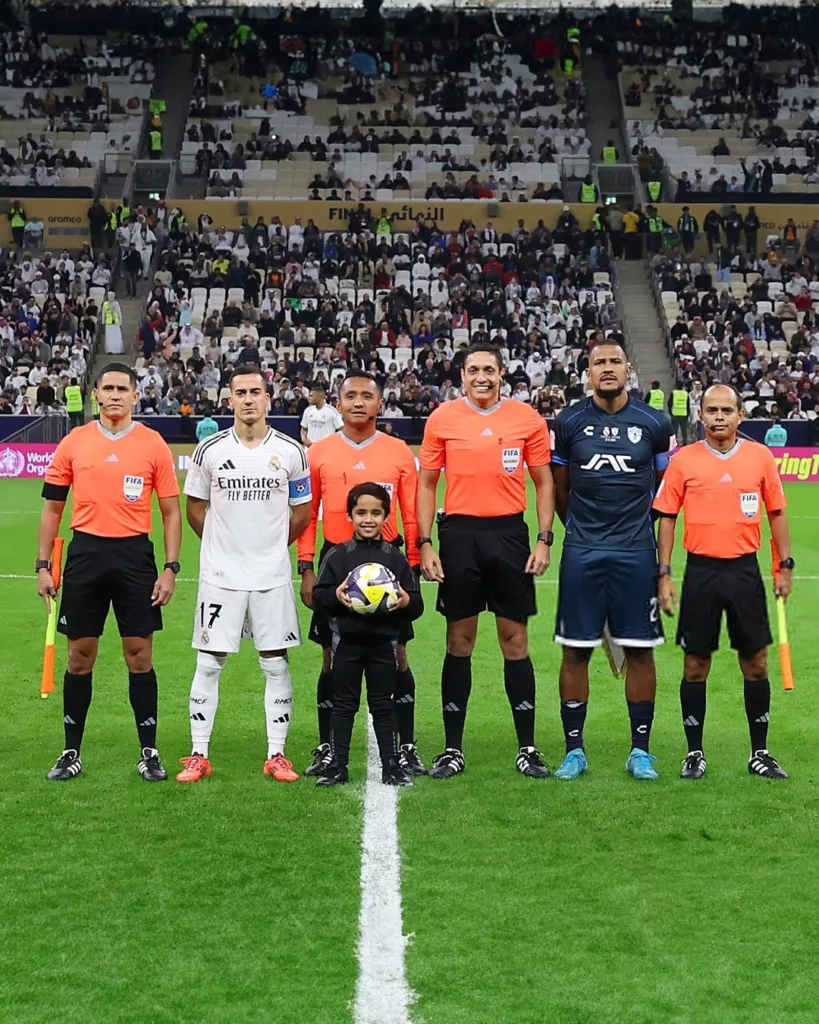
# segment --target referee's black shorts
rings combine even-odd
[[[57,631],[72,638],[102,636],[109,610],[113,606],[120,636],[146,637],[163,628],[160,607],[152,607],[152,592],[158,576],[153,545],[147,535],[108,538],[76,531],[69,545],[62,580]]]
[[[765,589],[755,552],[735,558],[721,559],[689,554],[683,581],[677,636],[677,642],[688,653],[706,655],[718,649],[723,611],[725,615],[731,647],[745,655],[754,653],[772,644]]]
[[[333,641],[333,635],[330,625],[330,620],[324,613],[315,609],[312,614],[308,635],[309,639],[326,650],[332,647]],[[404,645],[415,638],[412,622],[401,619],[399,626],[399,634],[398,643]],[[337,545],[330,542],[325,542],[320,552],[317,570],[317,576],[326,555]]]
[[[438,527],[439,551],[444,577],[438,588],[437,610],[449,620],[455,621],[476,616],[487,609],[497,616],[524,623],[537,612],[534,577],[524,571],[530,554],[529,532],[522,514],[497,517],[483,517],[460,515],[447,515]]]

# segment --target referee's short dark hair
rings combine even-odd
[[[102,369],[98,375],[95,386],[99,386],[102,379],[106,374],[114,372],[124,374],[128,376],[133,389],[137,390],[139,382],[137,375],[134,369],[126,364],[121,362],[113,362],[108,364]]]
[[[246,376],[255,375],[260,377],[266,390],[266,379],[263,372],[260,367],[253,364],[242,364],[234,369],[229,377],[228,386],[232,389],[232,385],[235,379]]]
[[[349,492],[347,498],[347,512],[348,516],[352,516],[352,512],[359,500],[363,496],[370,496],[375,498],[381,502],[384,508],[385,518],[389,516],[391,507],[391,501],[389,493],[386,488],[379,484],[374,482],[364,482],[352,488]]]
[[[346,382],[352,379],[365,379],[371,381],[380,392],[383,392],[383,388],[374,374],[366,370],[349,369],[341,381],[339,387],[339,395],[341,392]]]
[[[495,359],[500,370],[504,368],[504,363],[502,354],[500,348],[490,342],[484,342],[481,341],[470,344],[464,351],[464,366],[470,355],[484,353],[491,354]]]

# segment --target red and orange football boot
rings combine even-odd
[[[207,776],[211,775],[212,769],[210,760],[206,757],[198,755],[193,755],[179,760],[185,766],[183,770],[176,775],[176,780],[184,783],[197,782]]]
[[[283,754],[279,753],[265,761],[263,769],[264,774],[272,777],[278,781],[285,782],[294,782],[299,779],[299,775],[294,771],[292,762],[286,759]]]

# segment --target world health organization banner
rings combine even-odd
[[[0,479],[34,479],[43,477],[51,463],[57,445],[46,443],[12,443],[0,447]]]

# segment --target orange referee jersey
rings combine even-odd
[[[95,420],[70,432],[59,444],[44,479],[44,496],[48,497],[48,485],[74,489],[71,528],[102,537],[126,537],[149,534],[152,528],[152,493],[162,498],[179,496],[179,489],[171,450],[157,431],[138,423],[115,435],[106,430]]]
[[[400,507],[406,554],[411,564],[418,564],[416,512],[417,478],[415,458],[411,450],[403,440],[378,432],[360,444],[353,442],[341,431],[315,442],[306,452],[311,471],[312,509],[310,524],[297,541],[298,560],[314,560],[319,510],[323,504],[323,532],[325,541],[336,544],[345,542],[353,536],[353,527],[347,517],[346,504],[350,489],[360,483],[375,482],[385,487],[391,498],[391,511],[383,530],[383,538],[389,542],[399,535],[396,510]]]
[[[704,441],[679,449],[670,461],[653,505],[657,512],[675,515],[682,510],[684,517],[684,547],[689,553],[728,560],[757,551],[761,543],[762,506],[769,512],[785,509],[786,501],[773,454],[766,446],[741,437],[728,453],[719,453]]]
[[[508,399],[503,400],[488,410],[482,410],[463,398],[439,406],[431,415],[426,424],[420,456],[421,469],[445,471],[446,487],[444,506],[447,513],[486,517],[510,515],[525,511],[527,503],[524,465],[537,468],[551,461],[550,440],[545,420],[529,405]]]

